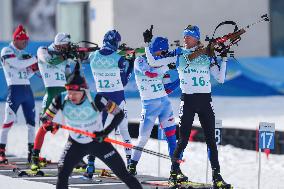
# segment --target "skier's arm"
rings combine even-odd
[[[166,66],[169,64],[174,62],[174,64],[177,60],[177,57],[175,53],[174,54],[175,49],[173,52],[169,53],[169,54],[173,56],[156,56],[154,57],[150,51],[149,47],[145,47],[145,51],[148,63],[149,63],[149,65],[153,67]]]
[[[228,57],[223,57],[221,62],[220,65],[220,66],[216,63],[211,64],[210,68],[210,72],[216,80],[220,83],[224,83],[225,79],[226,72],[227,58]]]
[[[163,82],[166,93],[169,94],[171,93],[180,86],[180,82],[179,78],[175,79],[177,80],[171,81],[170,74],[165,74],[163,78]]]
[[[134,69],[139,72],[151,78],[157,77],[158,75],[162,75],[166,73],[168,71],[168,67],[167,66],[163,66],[158,68],[151,67],[147,62],[145,58],[141,57],[137,57],[135,60],[134,65]]]
[[[131,65],[129,61],[128,61],[123,57],[122,56],[119,60],[118,65],[120,69],[120,73],[121,79],[123,86],[126,86],[128,82],[130,77],[133,70],[133,64]]]
[[[63,57],[64,56],[57,55],[53,55],[49,54],[48,49],[45,47],[40,47],[37,52],[38,59],[42,62],[52,65],[57,65],[61,63],[65,60]]]
[[[32,56],[28,57],[24,57],[21,59],[17,57],[11,48],[7,47],[6,47],[2,49],[1,54],[1,60],[2,60],[4,64],[8,64],[12,67],[19,69],[23,69],[28,67],[36,63],[37,63],[37,61],[36,57]]]
[[[48,131],[52,132],[54,134],[56,133],[59,127],[60,126],[52,122],[53,119],[58,111],[61,107],[61,95],[59,95],[55,97],[50,105],[44,114],[40,118],[43,124],[40,127],[36,135],[34,143],[34,148],[35,152],[39,153],[42,147],[42,145],[44,141],[45,136]]]
[[[60,109],[63,109],[61,101],[62,101],[61,98],[62,98],[61,94],[57,95],[52,101],[52,102],[47,109],[40,119],[44,123],[48,121],[52,121],[55,116]]]
[[[114,115],[114,117],[111,122],[103,131],[95,133],[102,136],[106,136],[114,129],[120,124],[124,117],[124,113],[122,109],[120,109],[118,105],[112,101],[107,99],[101,95],[97,94],[95,98],[95,103],[99,111],[105,111],[110,114]]]

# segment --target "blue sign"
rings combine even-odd
[[[274,149],[275,141],[275,124],[273,123],[260,122],[259,127],[259,148],[262,149]]]

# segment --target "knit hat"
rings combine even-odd
[[[29,40],[29,37],[24,27],[22,27],[24,26],[20,24],[20,26],[19,24],[13,34],[13,39],[16,40]]]
[[[73,72],[69,77],[66,84],[65,85],[66,90],[70,90],[81,91],[88,88],[87,85],[86,81],[84,77],[80,75],[80,67],[79,63],[76,63],[75,67]]]
[[[72,41],[70,40],[71,38],[70,34],[64,33],[59,33],[55,36],[54,43],[56,45],[63,45],[68,44]]]
[[[189,36],[196,38],[198,40],[200,40],[200,32],[198,26],[193,26],[189,25],[188,27],[184,29],[183,34],[184,37]]]
[[[103,47],[109,48],[110,49],[114,51],[116,51],[118,49],[119,43],[121,40],[121,36],[117,30],[111,30],[107,32],[104,36],[103,43]]]
[[[169,48],[168,39],[163,37],[156,37],[151,41],[150,48],[149,46],[151,53],[154,53],[158,51],[168,51]]]

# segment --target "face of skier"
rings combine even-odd
[[[84,95],[84,91],[68,90],[67,89],[68,94],[68,98],[73,104],[77,104],[81,103],[82,100]]]
[[[15,39],[13,42],[14,45],[17,49],[22,50],[26,48],[28,44],[28,40],[21,40]]]
[[[198,39],[195,38],[191,36],[185,36],[184,39],[184,45],[186,49],[189,49],[194,47],[198,45]]]
[[[70,46],[69,44],[64,44],[60,45],[56,45],[54,46],[57,51],[64,52],[68,50]]]
[[[159,56],[164,55],[168,52],[166,51],[157,51],[153,54],[156,56]]]

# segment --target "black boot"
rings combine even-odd
[[[214,171],[214,170],[212,171],[213,177],[213,188],[216,189],[231,189],[234,188],[230,185],[232,184],[228,184],[223,180],[222,176],[221,176],[219,171]]]
[[[81,160],[80,161],[75,167],[75,169],[86,169],[87,168],[87,164],[83,159]]]
[[[32,156],[34,144],[32,143],[28,143],[28,159],[27,157],[28,163],[31,163]]]
[[[128,167],[128,172],[132,175],[134,176],[137,175],[136,167],[138,163],[138,161],[130,160],[130,163]]]
[[[40,169],[39,160],[39,155],[40,151],[39,150],[35,150],[34,148],[31,159],[31,164],[30,166],[31,170],[36,171]]]
[[[174,184],[174,185],[179,183],[186,182],[188,181],[188,177],[184,175],[180,169],[176,169],[178,170],[171,170],[169,180],[169,182]]]
[[[131,155],[126,155],[126,156],[127,169],[129,169],[129,166],[131,162]]]
[[[88,178],[92,178],[94,173],[95,173],[95,167],[94,160],[95,160],[94,156],[90,155],[88,157],[88,163],[86,169],[86,173],[85,171],[84,176]]]

